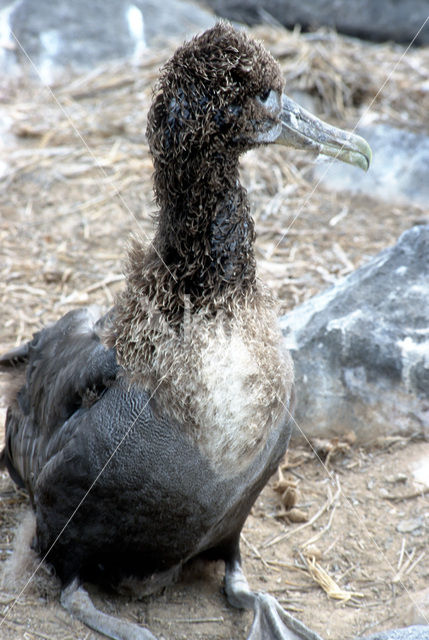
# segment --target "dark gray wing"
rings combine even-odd
[[[70,312],[53,325],[35,334],[31,341],[4,355],[0,360],[1,366],[14,367],[26,373],[23,385],[13,399],[8,409],[6,420],[5,448],[1,455],[1,461],[8,469],[14,481],[28,489],[31,494],[39,473],[51,453],[52,446],[59,450],[72,435],[74,421],[69,420],[75,413],[92,404],[102,395],[111,381],[115,379],[118,368],[114,350],[106,348],[100,340],[100,333],[109,316],[103,316],[97,307],[87,307]]]

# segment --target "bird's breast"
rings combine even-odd
[[[285,348],[275,315],[270,307],[258,309],[237,307],[234,315],[222,320],[218,317],[212,320],[199,316],[190,317],[185,337],[179,338],[174,346],[170,340],[168,347],[168,357],[162,358],[162,345],[158,350],[158,378],[163,380],[160,396],[161,405],[169,410],[172,418],[181,424],[215,470],[223,475],[234,474],[246,468],[264,446],[270,433],[291,416],[289,404],[293,383],[293,365],[289,354]]]
[[[260,340],[255,342],[251,334],[237,326],[228,334],[221,330],[201,350],[200,373],[201,386],[206,391],[196,399],[196,408],[201,426],[198,445],[216,468],[222,467],[224,473],[234,473],[246,467],[264,446],[269,435],[288,416],[292,374],[292,367],[288,354],[282,347],[281,340],[272,342],[263,335],[259,336]]]

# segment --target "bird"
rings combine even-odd
[[[224,592],[230,605],[255,612],[247,640],[320,640],[320,636],[284,610],[271,594],[251,591],[241,566],[240,533],[252,506],[285,454],[291,433],[294,401],[294,369],[278,325],[274,295],[257,276],[254,248],[255,231],[247,195],[239,177],[239,158],[248,150],[275,143],[329,155],[367,171],[372,154],[364,139],[323,122],[292,101],[284,92],[284,81],[278,64],[264,46],[245,32],[222,21],[179,47],[161,70],[148,114],[147,137],[154,168],[153,181],[157,210],[154,238],[148,246],[134,238],[128,253],[124,286],[108,313],[93,305],[73,310],[0,358],[0,364],[22,380],[7,409],[4,447],[0,460],[16,484],[28,492],[36,524],[31,546],[61,581],[61,606],[89,627],[108,637],[123,640],[155,640],[148,628],[107,614],[95,607],[85,587],[86,582],[117,589],[127,579],[137,579],[149,588],[173,580],[192,558],[225,562]]]

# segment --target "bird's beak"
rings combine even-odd
[[[273,142],[303,150],[310,150],[320,154],[331,156],[342,161],[357,166],[367,172],[371,161],[372,154],[368,143],[361,137],[332,126],[319,119],[301,107],[287,96],[283,94],[280,118],[281,122],[281,130],[279,135]]]

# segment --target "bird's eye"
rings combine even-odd
[[[262,102],[266,102],[271,92],[270,88],[260,93],[259,96],[258,96],[261,101]]]

